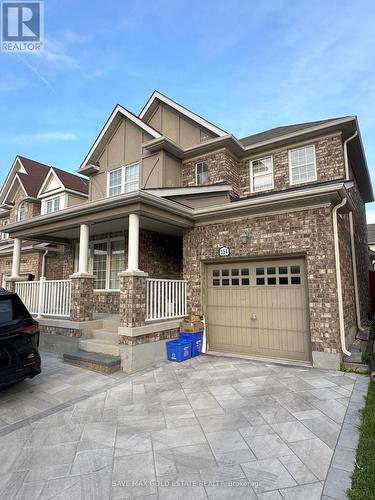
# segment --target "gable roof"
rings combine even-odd
[[[101,130],[94,143],[90,149],[78,170],[78,172],[87,173],[87,167],[85,170],[85,166],[96,161],[104,146],[103,145],[116,129],[122,117],[125,117],[131,121],[145,132],[146,132],[154,138],[158,138],[162,135],[145,122],[144,122],[137,116],[119,104],[117,104]]]
[[[88,194],[89,188],[89,181],[82,177],[60,169],[52,166],[52,169],[55,173],[62,184],[63,184],[64,188],[80,192],[84,194]]]
[[[368,243],[369,244],[374,244],[375,242],[375,224],[367,224]]]
[[[180,113],[213,133],[218,136],[224,136],[229,134],[226,131],[218,127],[204,118],[197,114],[156,90],[155,90],[148,100],[139,114],[139,118],[145,121],[150,118],[159,103],[162,102],[166,104]]]
[[[27,173],[18,172],[17,174],[22,184],[27,195],[31,197],[36,197],[43,182],[48,172],[50,167],[46,165],[36,161],[20,156],[18,156],[19,159],[26,172]]]
[[[282,126],[274,128],[239,139],[239,142],[243,144],[246,147],[255,144],[276,139],[294,133],[303,131],[312,128],[333,122],[339,120],[344,120],[349,119],[354,117],[346,116],[345,117],[341,117],[297,124]]]

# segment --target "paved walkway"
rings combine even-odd
[[[44,354],[43,375],[0,392],[0,499],[70,499],[96,500],[133,498],[156,499],[208,499],[319,500],[321,494],[357,375],[306,368],[280,366],[222,357],[203,356],[181,364],[164,363],[155,369],[128,376],[121,373],[105,376],[62,363],[58,356]]]

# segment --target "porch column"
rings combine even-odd
[[[14,246],[13,247],[12,271],[11,278],[19,278],[20,276],[21,251],[22,240],[16,237],[13,241]]]
[[[88,270],[89,248],[89,226],[86,224],[81,224],[80,229],[79,257],[78,274],[82,275],[84,274],[88,274]]]
[[[139,214],[130,214],[129,217],[128,245],[128,266],[127,271],[138,271],[139,261]]]
[[[93,320],[93,297],[94,275],[89,274],[88,258],[89,254],[89,226],[86,224],[81,224],[80,229],[79,254],[78,272],[77,272],[70,276],[72,282],[71,289],[71,297],[70,320],[79,322],[88,321]]]
[[[127,269],[119,274],[120,280],[120,317],[121,325],[127,327],[136,327],[145,325],[146,313],[146,279],[148,274],[139,270],[139,214],[129,214],[129,220],[128,243],[128,265]]]

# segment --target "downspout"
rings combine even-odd
[[[351,354],[346,348],[345,332],[344,321],[343,309],[342,288],[341,278],[340,257],[338,234],[337,211],[347,203],[347,199],[345,196],[342,201],[335,206],[332,211],[333,224],[334,246],[335,263],[337,284],[337,289],[339,320],[340,337],[341,343],[342,352],[347,356],[351,356]]]
[[[359,331],[364,332],[364,329],[361,324],[361,319],[359,299],[357,267],[354,235],[354,231],[353,214],[351,210],[349,213],[349,218],[350,238],[351,242],[352,264],[352,268],[354,285],[355,299],[356,317],[357,327]],[[353,135],[344,141],[344,159],[346,180],[350,180],[349,167],[347,147],[347,143],[359,135],[357,130]]]
[[[42,262],[41,273],[41,277],[45,278],[45,261],[46,257],[49,252],[49,250],[46,250],[42,257]]]

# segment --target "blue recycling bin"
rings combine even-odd
[[[191,342],[187,340],[181,338],[172,340],[166,342],[167,350],[167,356],[168,360],[177,362],[181,362],[191,358],[191,353],[192,349]]]
[[[191,357],[199,356],[202,352],[203,338],[203,330],[202,332],[190,333],[186,332],[182,332],[179,334],[179,338],[191,342]]]

